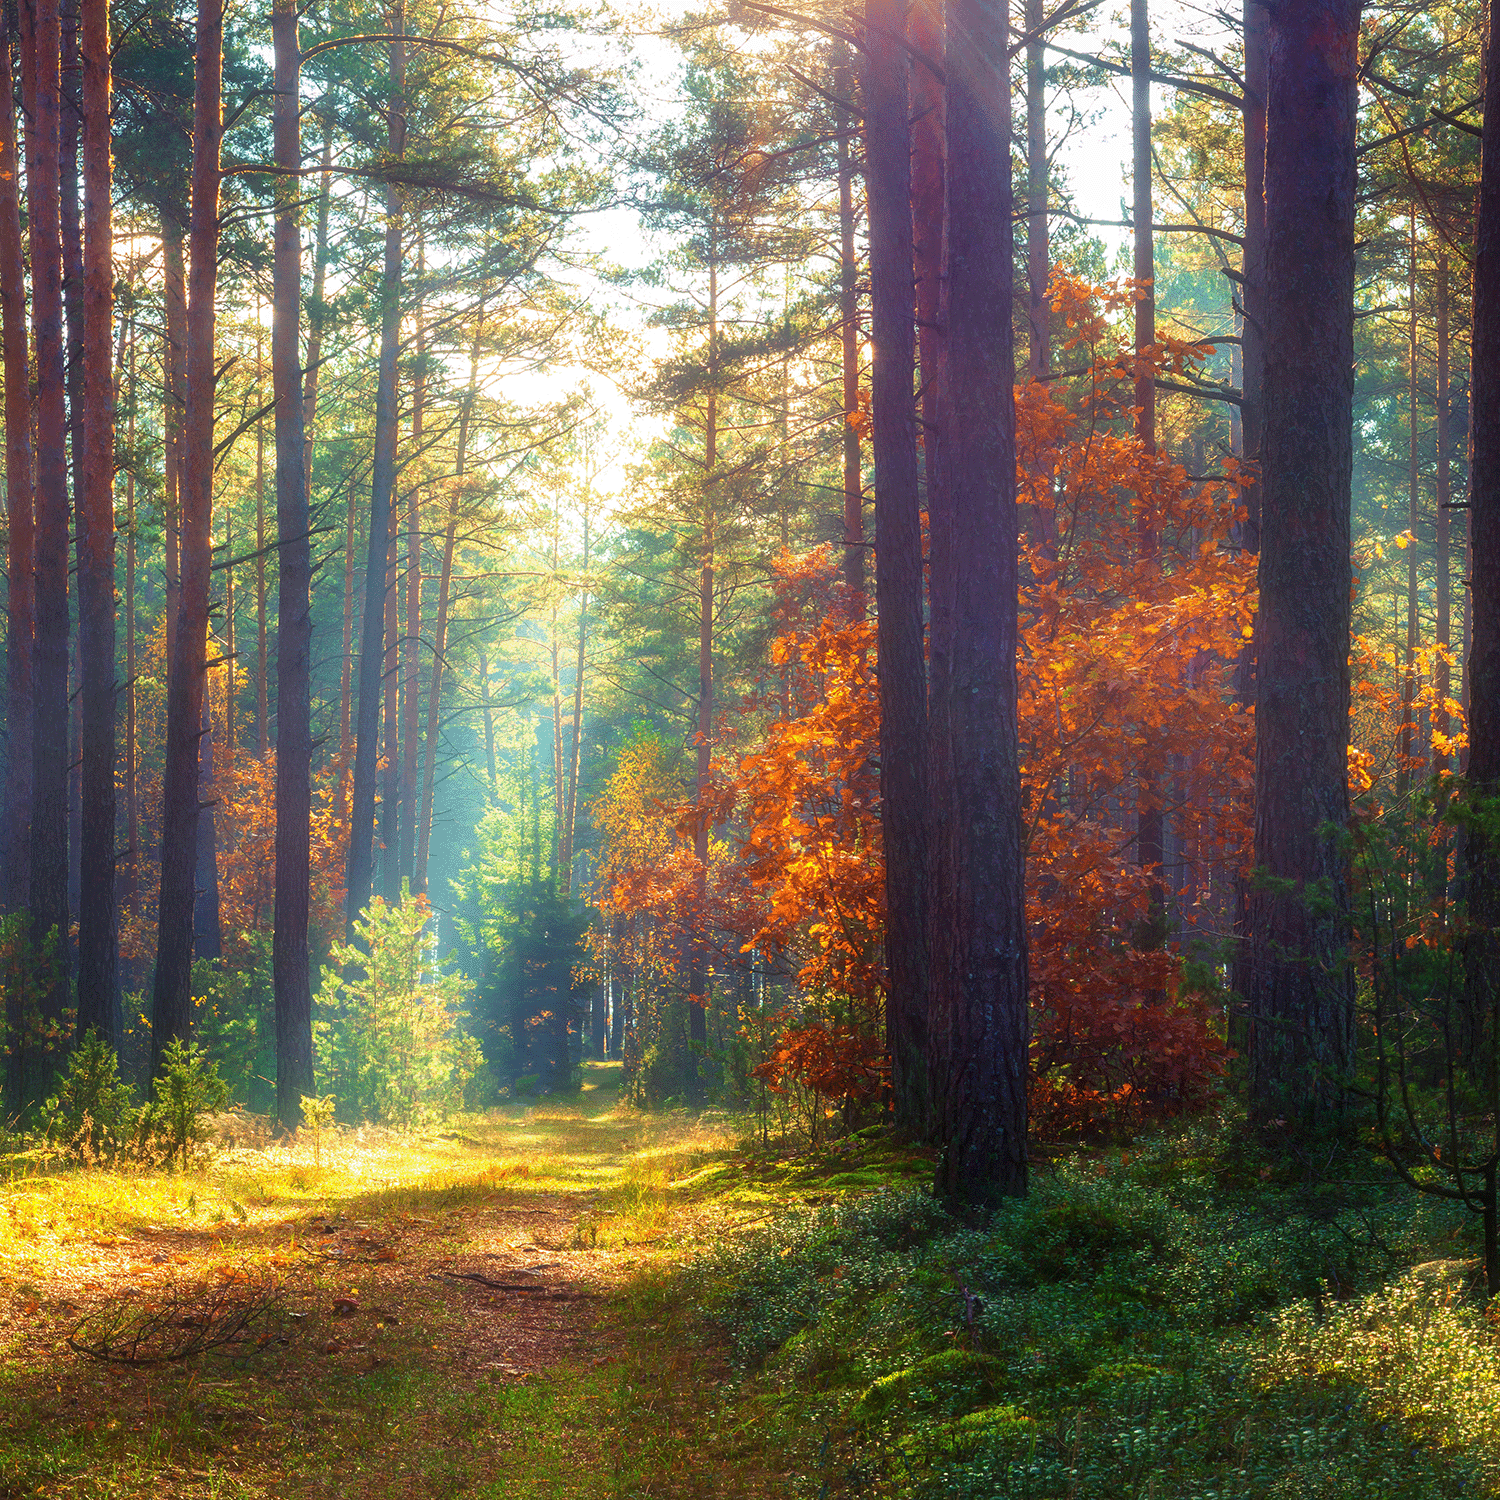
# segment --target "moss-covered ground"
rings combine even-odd
[[[0,1193],[0,1497],[770,1497],[1203,1497],[1445,1497],[1500,1493],[1500,1341],[1469,1280],[1472,1226],[1391,1186],[1368,1161],[1302,1166],[1255,1151],[1233,1121],[1176,1130],[1127,1150],[1083,1152],[1040,1167],[1032,1196],[979,1224],[952,1220],[922,1191],[930,1165],[874,1130],[813,1153],[752,1150],[727,1116],[644,1116],[617,1106],[613,1068],[591,1065],[581,1095],[553,1105],[513,1106],[416,1138],[349,1132],[287,1146],[235,1143],[190,1173],[104,1172],[17,1159]],[[226,1347],[159,1364],[110,1363],[80,1352],[108,1316],[157,1320],[156,1340],[190,1344],[204,1295],[226,1304],[271,1287],[271,1306]]]

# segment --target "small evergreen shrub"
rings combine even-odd
[[[138,1113],[131,1086],[119,1078],[117,1054],[97,1032],[91,1029],[69,1057],[67,1068],[55,1091],[42,1105],[41,1135],[54,1147],[86,1165],[112,1163],[133,1144]]]
[[[160,1155],[169,1166],[175,1163],[186,1171],[193,1148],[204,1140],[208,1133],[204,1117],[227,1104],[230,1090],[202,1048],[175,1037],[165,1049],[152,1100],[142,1112],[138,1135],[146,1152]]]

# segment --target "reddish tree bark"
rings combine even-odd
[[[1308,0],[1269,11],[1267,99],[1264,430],[1262,442],[1260,583],[1257,652],[1255,863],[1259,877],[1250,899],[1251,1105],[1260,1118],[1307,1119],[1341,1110],[1354,1048],[1348,869],[1342,835],[1350,812],[1347,782],[1349,680],[1356,91],[1359,0]]]
[[[77,1004],[79,1037],[94,1029],[113,1047],[119,1046],[121,1026],[117,978],[118,930],[115,871],[116,813],[115,752],[115,535],[113,510],[115,389],[112,354],[114,277],[111,200],[111,62],[107,0],[81,0],[84,131],[85,269],[83,333],[83,461],[78,481],[77,532],[82,731],[81,799],[82,803]]]
[[[169,671],[164,769],[158,940],[152,1016],[152,1075],[158,1074],[167,1044],[191,1034],[194,889],[199,804],[198,745],[203,713],[210,574],[217,262],[220,170],[223,13],[218,0],[199,0],[196,27],[190,263],[186,349],[186,408],[179,479],[181,570],[180,601]]]
[[[346,920],[349,942],[354,940],[353,924],[369,904],[372,892],[375,794],[378,770],[385,586],[396,463],[397,415],[397,357],[399,352],[402,268],[402,201],[399,187],[393,182],[387,185],[384,261],[381,289],[381,338],[377,383],[372,491],[359,668],[359,686],[349,848],[346,875]],[[401,40],[390,44],[390,100],[388,108],[388,151],[393,160],[402,155],[405,138],[405,47]],[[404,32],[404,7],[397,1],[389,15],[390,32],[398,37]]]
[[[1050,270],[1048,209],[1048,165],[1046,138],[1044,45],[1039,34],[1046,19],[1046,0],[1024,0],[1024,26],[1028,36],[1026,55],[1027,227],[1027,257],[1029,352],[1028,370],[1031,380],[1044,379],[1050,367],[1049,307],[1046,294]]]
[[[1013,272],[1007,9],[993,0],[954,0],[949,9],[947,148],[948,173],[946,347],[940,414],[943,478],[952,516],[949,544],[941,554],[933,543],[933,591],[952,608],[947,691],[934,705],[933,738],[943,744],[943,761],[932,766],[930,1041],[940,1195],[973,1203],[1026,1192],[1028,994],[1016,675],[1018,577],[1012,322]]]
[[[25,262],[19,200],[21,176],[10,54],[9,8],[0,6],[0,99],[0,332],[3,336],[4,373],[8,583],[6,725],[9,739],[5,801],[3,904],[6,911],[26,910],[29,884],[29,833],[32,810],[32,654],[34,625],[33,476]],[[11,1108],[19,1108],[19,1099],[12,1090]]]
[[[928,1124],[926,1041],[927,1002],[924,942],[926,686],[923,652],[923,575],[914,372],[914,259],[911,137],[908,122],[908,69],[900,6],[892,0],[866,0],[866,183],[871,289],[872,370],[871,375],[872,450],[875,476],[877,641],[881,722],[881,785],[886,899],[887,1033],[896,1123],[909,1134],[924,1135]],[[919,211],[924,250],[920,274],[924,304],[935,308],[941,231]],[[940,151],[921,182],[941,215],[942,189],[932,193],[932,171],[940,172]],[[930,55],[941,50],[941,34],[929,28],[913,41]],[[932,484],[934,445],[927,445],[930,506],[936,491]],[[922,87],[934,74],[919,63],[916,73]],[[931,19],[931,13],[917,6],[912,15]]]
[[[160,218],[163,252],[164,345],[163,350],[163,416],[164,516],[163,520],[165,645],[168,663],[172,659],[180,600],[180,485],[186,400],[187,299],[182,226],[165,210]]]
[[[273,981],[277,1069],[277,1119],[286,1128],[302,1123],[301,1097],[314,1094],[309,939],[310,830],[312,747],[310,683],[311,620],[310,615],[311,554],[304,401],[300,353],[301,250],[297,178],[286,174],[277,181],[274,226],[272,369],[275,410],[277,532],[279,558],[277,649],[276,873],[273,903]],[[275,162],[289,173],[300,165],[300,57],[295,0],[274,0],[272,19],[276,97],[273,112]]]
[[[33,287],[32,320],[36,370],[34,567],[36,608],[33,660],[33,806],[30,859],[30,906],[34,939],[39,943],[55,932],[60,956],[65,964],[68,927],[69,606],[68,601],[69,524],[59,171],[61,92],[60,65],[61,28],[57,0],[37,0],[33,21],[34,71],[28,151],[28,199]],[[60,1024],[68,1001],[66,976],[43,1000],[44,1018]]]
[[[6,771],[3,890],[0,896],[8,913],[26,911],[29,902],[31,824],[33,813],[33,684],[32,661],[35,611],[33,513],[33,467],[25,269],[19,195],[21,176],[10,55],[9,7],[0,7],[0,172],[0,321],[4,366],[8,592],[6,722],[9,739]],[[4,1081],[7,1111],[17,1115],[25,1105],[27,1055],[22,986],[7,984],[5,1010],[8,1041]],[[22,38],[23,70],[34,71],[34,52]]]

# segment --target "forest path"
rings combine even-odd
[[[744,1455],[718,1453],[697,1428],[706,1388],[722,1375],[711,1352],[678,1347],[670,1309],[632,1305],[630,1288],[649,1276],[681,1214],[680,1184],[733,1153],[726,1122],[682,1116],[650,1118],[617,1108],[617,1068],[593,1063],[577,1098],[506,1108],[423,1137],[364,1130],[286,1146],[234,1144],[201,1170],[178,1175],[74,1169],[13,1177],[0,1192],[0,1500],[16,1497],[414,1497],[758,1494]],[[101,1354],[176,1352],[232,1334],[223,1346],[155,1364],[96,1358],[70,1347],[69,1337]]]

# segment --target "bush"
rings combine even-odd
[[[201,1047],[174,1037],[164,1052],[161,1070],[156,1080],[153,1100],[142,1113],[138,1134],[146,1151],[161,1151],[168,1166],[177,1161],[186,1170],[192,1149],[208,1134],[203,1117],[227,1104],[230,1091]]]
[[[113,1161],[132,1144],[138,1116],[132,1087],[119,1078],[117,1054],[97,1032],[91,1029],[69,1058],[67,1069],[54,1094],[43,1103],[41,1133],[49,1143],[87,1165]]]
[[[356,1119],[408,1128],[450,1115],[463,1107],[464,1086],[483,1062],[478,1043],[460,1030],[461,1011],[467,992],[465,980],[445,971],[431,950],[426,932],[431,910],[426,898],[404,890],[400,904],[390,907],[378,896],[355,927],[357,943],[334,946],[324,981],[324,1018],[316,1027],[320,1067],[345,1113]]]

